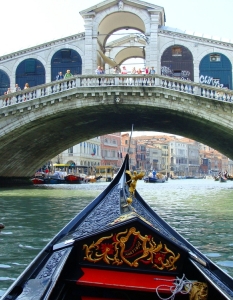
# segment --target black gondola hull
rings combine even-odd
[[[134,180],[129,171],[128,154],[121,168],[116,176],[103,192],[61,230],[33,261],[6,292],[0,300],[40,300],[44,299],[65,300],[80,299],[84,300],[117,299],[140,299],[144,297],[148,300],[170,297],[177,282],[183,283],[183,290],[175,295],[175,299],[190,299],[186,288],[195,286],[194,281],[198,284],[208,286],[208,299],[233,299],[233,279],[225,273],[181,236],[153,211],[133,187]],[[190,283],[187,287],[184,283],[184,278]]]

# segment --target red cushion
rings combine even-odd
[[[175,280],[175,276],[161,276],[153,274],[145,274],[137,273],[123,272],[111,270],[106,270],[87,268],[83,267],[82,270],[84,273],[76,282],[77,285],[93,286],[98,287],[113,288],[129,290],[134,290],[150,292],[154,292],[157,287],[161,286],[159,289],[159,293],[169,293],[171,287],[174,287],[173,281]]]

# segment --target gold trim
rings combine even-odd
[[[180,257],[179,253],[176,254],[160,241],[158,244],[155,243],[153,238],[149,235],[142,236],[139,230],[138,232],[135,227],[131,227],[131,228],[119,233],[105,237],[100,238],[97,242],[94,242],[89,246],[86,244],[83,245],[83,250],[85,250],[85,255],[83,259],[88,261],[94,263],[101,261],[105,262],[106,264],[119,265],[125,264],[131,267],[137,268],[141,265],[145,264],[162,271],[162,270],[173,271],[177,269],[176,263]],[[136,258],[131,261],[129,260],[135,256]],[[128,246],[130,238],[132,243]],[[129,250],[127,248],[130,246]]]

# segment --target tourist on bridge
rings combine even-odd
[[[27,83],[25,83],[24,89],[26,89],[30,88],[29,84]]]
[[[145,68],[145,74],[149,74],[150,72],[150,70],[148,66]]]
[[[7,105],[11,104],[11,98],[6,98],[5,101],[6,101],[6,105],[9,104]],[[11,94],[12,92],[10,88],[10,86],[7,90],[6,94]]]
[[[98,75],[102,74],[102,69],[99,65],[95,71],[96,74]]]
[[[70,70],[67,70],[67,71],[64,76],[64,79],[69,78],[73,76]]]
[[[124,65],[121,73],[122,74],[127,74],[128,72],[125,66]]]
[[[18,84],[15,84],[15,92],[21,91],[21,89]]]
[[[57,73],[59,74],[56,76],[56,80],[58,80],[56,81],[64,79],[64,76],[62,72],[61,71]],[[61,91],[62,84],[60,82],[59,87],[59,91]]]
[[[30,88],[29,84],[27,83],[25,83],[24,89],[26,89]],[[24,101],[26,101],[29,94],[28,93],[24,95]]]
[[[152,66],[149,73],[152,75],[156,73],[154,67]]]
[[[96,74],[99,75],[104,74],[102,73],[103,71],[103,67],[102,69],[99,65],[95,71]],[[98,81],[99,81],[99,85],[101,85],[101,78],[99,78]]]
[[[133,67],[131,71],[131,74],[136,74],[137,72],[135,67]]]
[[[62,72],[58,72],[58,75],[56,76],[56,80],[60,80],[64,79],[64,76]]]
[[[15,88],[14,92],[22,91],[21,90],[21,89],[18,84],[15,84]],[[16,103],[20,102],[19,101],[19,96],[20,95],[16,96]]]
[[[72,77],[73,77],[73,75],[70,70],[67,70],[64,76],[64,79],[68,79]],[[72,87],[72,85],[73,81],[67,81],[67,89],[71,87]]]
[[[112,72],[112,74],[117,74],[121,73],[121,69],[120,71],[119,67],[115,66]]]

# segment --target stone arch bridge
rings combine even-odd
[[[233,158],[233,91],[157,75],[152,76],[140,75],[121,75],[122,79],[114,75],[93,76],[82,75],[69,79],[38,86],[25,90],[0,97],[0,182],[26,179],[32,176],[36,170],[46,161],[73,145],[96,136],[119,131],[130,131],[133,123],[136,131],[154,131],[167,132],[187,137],[206,144],[218,150],[230,158]]]

